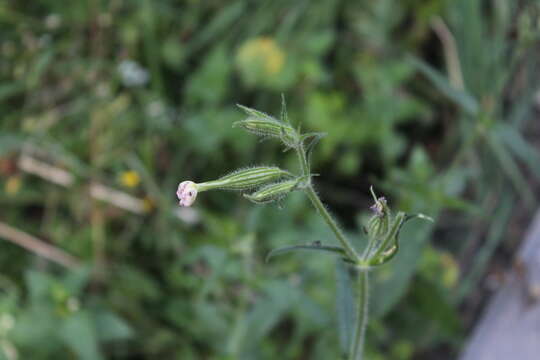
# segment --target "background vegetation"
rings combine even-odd
[[[369,184],[388,197],[394,208],[428,214],[437,219],[435,225],[423,223],[403,229],[401,253],[390,265],[374,274],[375,287],[371,302],[375,317],[368,330],[368,359],[455,359],[470,329],[503,270],[511,265],[513,252],[537,206],[540,167],[538,115],[533,108],[539,81],[540,4],[532,0],[377,0],[293,1],[205,0],[20,1],[0,0],[0,237],[11,241],[0,241],[0,359],[334,359],[341,352],[335,294],[340,287],[333,259],[292,255],[263,263],[269,249],[286,244],[333,239],[302,195],[289,197],[281,210],[275,206],[258,207],[232,193],[202,193],[194,208],[178,210],[174,193],[179,180],[207,181],[246,164],[295,165],[294,157],[271,142],[260,143],[230,125],[244,116],[234,105],[238,103],[279,115],[281,93],[286,94],[290,119],[305,130],[329,132],[313,154],[318,191],[358,244],[362,241],[360,225],[370,202]],[[26,249],[13,245],[27,239],[25,234],[37,237]],[[54,254],[40,252],[44,243],[52,245]]]

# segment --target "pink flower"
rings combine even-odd
[[[376,216],[381,217],[384,215],[384,208],[386,204],[387,203],[385,198],[383,197],[381,197],[376,200],[375,204],[370,207],[370,210],[374,212]]]
[[[197,190],[197,186],[194,182],[190,181],[184,181],[179,184],[176,194],[179,200],[179,205],[187,207],[191,206],[195,200],[197,196],[198,191]]]

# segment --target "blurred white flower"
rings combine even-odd
[[[149,79],[149,75],[147,70],[141,66],[136,62],[132,60],[125,60],[120,63],[118,67],[118,71],[122,79],[123,84],[128,87],[142,86],[146,84]]]
[[[61,18],[59,14],[53,13],[48,15],[47,16],[45,19],[45,25],[48,29],[53,30],[58,28],[61,24],[62,19]]]

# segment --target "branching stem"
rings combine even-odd
[[[358,254],[337,224],[324,205],[315,191],[312,184],[311,179],[310,169],[303,144],[300,144],[296,149],[302,169],[302,175],[308,179],[305,187],[305,191],[310,200],[321,216],[330,228],[344,249],[349,260],[357,264],[363,264],[362,259]],[[361,360],[363,356],[363,347],[368,319],[368,307],[369,287],[368,270],[360,267],[358,275],[357,298],[358,304],[357,319],[354,336],[349,355],[349,360]]]
[[[314,189],[311,181],[309,165],[307,161],[305,151],[302,144],[297,150],[302,169],[302,175],[307,177],[307,182],[305,192],[320,215],[330,228],[344,249],[349,259],[356,263],[360,261],[360,257],[345,236],[318,196]]]

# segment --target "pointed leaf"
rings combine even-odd
[[[311,161],[311,154],[314,148],[322,138],[326,136],[328,134],[321,132],[316,132],[312,133],[307,133],[302,136],[302,140],[304,143],[307,139],[309,141],[305,146],[306,157],[308,162],[308,165]]]
[[[273,257],[287,253],[296,251],[301,250],[310,250],[326,252],[332,253],[343,256],[347,255],[342,247],[322,245],[316,242],[308,245],[300,245],[288,246],[272,250],[266,257],[266,261],[268,261]]]
[[[451,85],[445,76],[424,62],[412,56],[407,59],[408,61],[430,80],[433,85],[441,92],[458,105],[464,110],[471,115],[475,115],[478,111],[479,106],[477,100],[471,95],[464,90],[457,89]]]
[[[496,129],[499,139],[500,139],[507,144],[507,146],[514,155],[526,164],[532,173],[538,178],[540,178],[540,152],[532,145],[526,141],[522,134],[513,127],[506,124],[500,124]]]

